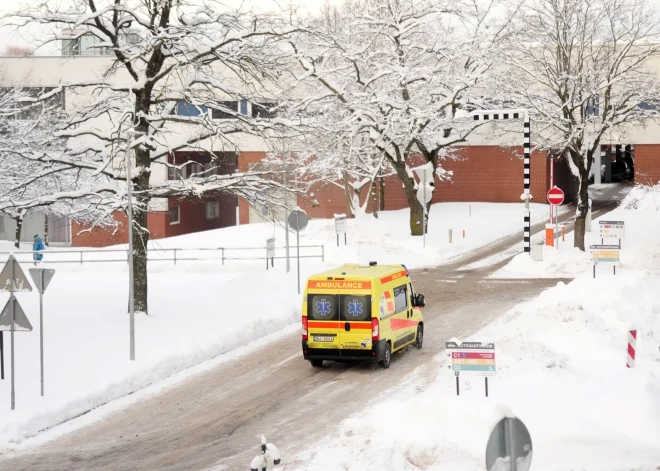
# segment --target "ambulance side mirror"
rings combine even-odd
[[[414,307],[425,307],[425,299],[424,295],[420,294],[416,294],[414,297]]]

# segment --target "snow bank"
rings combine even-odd
[[[439,378],[424,391],[418,394],[415,374],[397,391],[391,392],[365,414],[352,417],[341,424],[337,434],[327,438],[296,458],[302,462],[295,470],[355,470],[374,469],[404,471],[475,471],[485,469],[485,451],[490,432],[506,411],[511,411],[525,423],[533,439],[533,470],[655,470],[660,464],[660,383],[660,294],[657,289],[660,277],[629,272],[619,276],[604,276],[595,280],[585,275],[568,285],[561,283],[545,292],[536,300],[518,306],[503,318],[467,340],[496,342],[497,377],[489,381],[490,397],[485,399],[483,378],[461,379],[461,396],[456,397],[454,377],[448,369],[445,353],[436,357]],[[628,370],[625,365],[627,331],[633,327],[638,330],[637,368]]]
[[[634,187],[624,200],[621,205],[624,209],[634,210],[657,211],[660,206],[660,184],[654,186],[640,185]]]

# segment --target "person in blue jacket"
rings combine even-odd
[[[34,235],[33,251],[33,255],[34,265],[36,266],[38,261],[39,263],[43,258],[43,253],[40,252],[46,249],[41,239],[37,234]]]

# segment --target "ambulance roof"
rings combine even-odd
[[[311,276],[310,279],[324,279],[339,277],[346,277],[368,279],[378,279],[393,273],[396,273],[406,269],[403,265],[375,265],[371,266],[367,265],[347,264],[346,265]]]

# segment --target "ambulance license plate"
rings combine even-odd
[[[333,336],[328,336],[314,335],[313,337],[314,341],[319,342],[333,342],[334,338]]]

